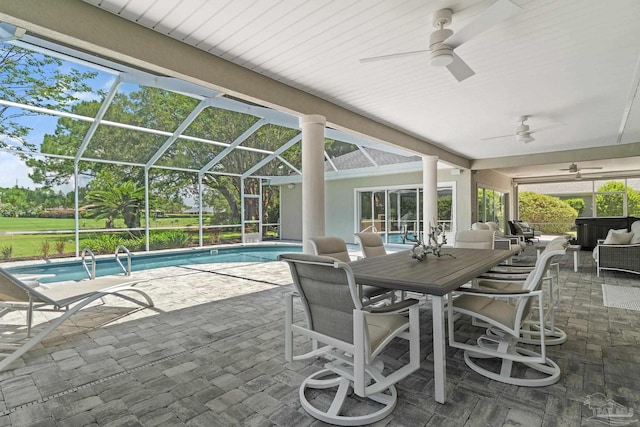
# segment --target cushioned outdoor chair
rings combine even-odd
[[[381,236],[377,233],[365,232],[355,233],[354,235],[361,248],[362,252],[364,258],[369,258],[386,255],[387,253]],[[403,290],[400,294],[400,300],[405,298],[406,294]],[[392,296],[392,302],[395,302],[395,296]]]
[[[558,345],[566,342],[567,336],[565,332],[555,325],[555,311],[559,309],[559,262],[551,262],[545,273],[543,280],[546,285],[544,310],[546,345]],[[527,278],[541,260],[540,255],[535,264],[527,265],[522,264],[516,265],[501,265],[480,276],[475,283],[476,287],[495,289],[506,291],[517,291],[522,289],[526,282]],[[528,320],[523,330],[523,335],[520,341],[524,343],[536,343],[540,332],[538,322],[534,320]],[[558,236],[548,243],[541,255],[551,251],[565,251],[568,244],[568,236]]]
[[[345,241],[337,237],[326,236],[328,237],[315,237],[309,239],[315,255],[331,257],[341,262],[348,263],[351,261]],[[373,304],[389,298],[392,303],[395,299],[395,292],[388,289],[365,285],[358,285],[360,295],[363,301],[368,304]]]
[[[494,249],[494,242],[495,232],[490,230],[462,230],[455,233],[454,247],[459,248],[486,249]]]
[[[495,240],[494,249],[506,249],[523,251],[527,246],[523,236],[516,236],[509,234],[504,234],[500,229],[496,222],[477,222],[472,224],[471,230],[488,230],[495,231]]]
[[[361,247],[364,258],[369,258],[379,256],[386,255],[386,250],[381,236],[376,233],[364,232],[362,233],[355,233],[354,235]]]
[[[8,333],[3,333],[0,339],[0,371],[7,369],[10,365],[42,340],[71,316],[92,302],[108,295],[114,295],[145,307],[153,307],[153,302],[147,294],[139,289],[134,288],[133,285],[140,282],[124,276],[116,277],[105,277],[77,282],[68,282],[52,285],[46,288],[39,286],[38,281],[21,281],[0,267],[0,319],[11,312],[19,310],[26,311],[26,325],[0,325],[12,329]],[[32,336],[33,316],[35,311],[59,312],[64,314],[49,322]],[[122,293],[124,292],[134,292],[140,294],[146,302],[140,301]]]
[[[419,308],[418,301],[410,299],[388,306],[378,308],[362,306],[357,290],[352,270],[348,265],[333,258],[302,254],[281,254],[279,260],[288,262],[296,290],[302,302],[306,325],[293,324],[293,294],[286,295],[285,334],[285,355],[288,362],[320,357],[328,360],[323,369],[310,375],[302,381],[299,391],[301,407],[312,416],[326,423],[353,426],[373,423],[389,415],[395,407],[397,399],[396,383],[419,369]],[[389,343],[397,339],[408,340],[409,362],[383,375],[384,363],[377,357]],[[293,356],[294,333],[310,338],[313,345],[308,353]],[[366,402],[353,398],[350,390]]]
[[[533,243],[533,240],[539,241],[540,232],[533,229],[528,223],[521,221],[508,221],[511,230],[511,234],[518,236],[522,236],[524,238],[526,243]]]
[[[558,382],[560,375],[560,367],[546,356],[546,334],[539,334],[537,343],[540,347],[540,353],[518,345],[526,328],[526,323],[532,313],[534,305],[537,302],[538,322],[541,331],[545,329],[545,323],[542,283],[553,257],[564,254],[564,249],[547,251],[541,255],[534,269],[529,275],[523,285],[517,290],[481,289],[468,289],[456,291],[457,297],[447,306],[448,314],[449,345],[464,350],[464,362],[474,371],[491,379],[519,386],[545,386]],[[489,325],[489,329],[476,340],[477,344],[468,344],[469,340],[456,341],[454,324],[457,314],[467,315]],[[526,368],[532,369],[535,373]]]

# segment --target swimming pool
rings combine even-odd
[[[191,250],[150,254],[144,253],[138,254],[132,253],[132,272],[164,267],[200,264],[240,262],[263,262],[276,261],[279,254],[291,252],[302,252],[302,246],[293,245],[289,246],[251,246],[210,249],[197,249]],[[42,264],[38,264],[7,268],[6,270],[12,274],[53,274],[56,276],[39,279],[41,283],[48,283],[73,280],[80,280],[88,278],[87,274],[79,260]],[[122,274],[122,270],[113,257],[96,259],[96,276]],[[119,258],[126,267],[126,255],[121,253]]]

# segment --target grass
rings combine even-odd
[[[55,230],[75,230],[75,220],[72,218],[22,218],[0,217],[0,232],[15,231],[32,231]],[[150,221],[150,227],[198,226],[198,216],[191,217],[173,217],[155,218]],[[80,229],[101,229],[105,227],[105,221],[103,220],[80,218]],[[124,220],[118,218],[114,224],[116,228],[125,228]],[[210,218],[203,216],[203,221],[206,226]],[[140,225],[144,226],[144,220],[143,218]]]
[[[63,256],[75,256],[75,234],[71,232],[62,234],[26,234],[14,235],[0,234],[0,263],[4,254],[11,252],[11,259],[34,257],[43,257],[45,250],[49,257],[60,256],[60,249]],[[74,219],[46,218],[12,218],[0,217],[0,232],[22,232],[27,231],[31,232],[61,230],[74,230]],[[219,229],[215,232],[210,229],[204,232],[204,245],[220,243],[238,242],[242,236],[236,227],[231,229]],[[160,218],[151,220],[151,227],[175,227],[198,226],[198,217],[194,217]],[[81,219],[81,229],[104,229],[104,220]],[[83,240],[94,237],[97,233],[82,233],[80,237],[80,247],[83,247]],[[198,242],[198,234],[195,229],[190,232],[193,242]],[[124,229],[124,224],[122,220],[117,220],[114,226]],[[204,221],[206,225],[210,218],[205,217]]]

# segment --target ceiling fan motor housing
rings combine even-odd
[[[438,29],[431,33],[429,41],[430,53],[430,58],[429,62],[431,66],[436,66],[440,67],[450,65],[453,61],[453,48],[443,42],[453,35],[453,31],[444,27],[451,23],[452,15],[452,11],[449,9],[441,9],[443,10],[436,11],[433,16],[433,26]]]

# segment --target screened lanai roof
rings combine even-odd
[[[61,46],[28,35],[15,39],[15,28],[2,24],[9,34],[4,50],[12,46],[36,52],[43,58],[61,59],[60,73],[91,73],[87,90],[74,96],[75,100],[61,106],[44,100],[18,102],[14,99],[0,99],[4,117],[16,117],[18,121],[28,120],[31,131],[26,137],[15,139],[5,135],[3,151],[83,162],[103,162],[142,167],[148,170],[152,168],[167,169],[203,174],[217,174],[251,178],[266,178],[281,182],[301,179],[300,153],[301,133],[297,117],[287,113],[238,100],[217,91],[173,78],[156,75]],[[420,158],[401,150],[328,127],[325,133],[325,154],[327,175],[340,175],[342,171],[365,170],[367,174],[376,174],[376,170],[407,170],[407,163],[414,163],[418,170]],[[50,142],[46,136],[60,131],[55,128],[61,121],[81,139],[56,135],[56,143]]]

